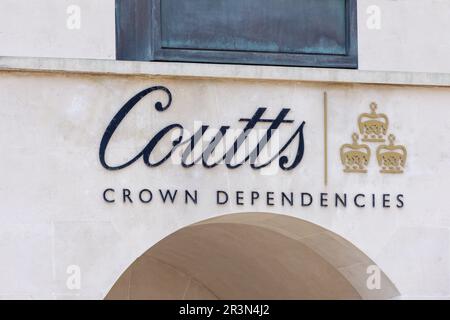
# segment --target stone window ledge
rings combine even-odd
[[[106,75],[128,75],[151,77],[209,78],[247,80],[291,81],[306,82],[343,83],[375,84],[415,86],[431,86],[450,87],[450,73],[389,72],[385,71],[372,71],[337,69],[265,66],[216,64],[162,62],[146,62],[103,60],[44,58],[0,57],[0,71],[45,72],[91,74]]]

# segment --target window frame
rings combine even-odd
[[[162,61],[237,64],[264,65],[291,66],[336,68],[343,68],[354,69],[358,68],[357,19],[357,0],[346,0],[346,54],[313,54],[291,53],[274,53],[250,51],[243,51],[188,49],[163,48],[161,41],[161,4],[161,0],[116,0],[116,54],[118,60]]]

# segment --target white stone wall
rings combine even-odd
[[[450,298],[450,223],[448,212],[450,126],[447,119],[450,88],[307,83],[291,81],[209,80],[177,78],[171,79],[127,76],[2,72],[0,78],[0,140],[2,151],[0,159],[1,193],[0,254],[0,298],[103,298],[120,274],[140,255],[165,236],[186,225],[225,213],[256,211],[284,213],[316,223],[348,239],[377,263],[398,288],[404,298]],[[294,170],[262,173],[251,169],[247,163],[234,171],[221,166],[209,170],[199,166],[187,169],[169,161],[158,168],[149,168],[140,160],[124,170],[108,171],[100,165],[98,156],[100,140],[109,122],[124,103],[141,90],[154,85],[164,85],[173,93],[173,104],[163,113],[154,110],[155,95],[147,97],[137,106],[117,132],[108,151],[109,161],[124,161],[139,151],[158,130],[171,123],[180,123],[191,131],[196,120],[214,126],[229,125],[235,128],[243,127],[237,119],[251,116],[259,106],[268,107],[267,116],[274,116],[284,107],[292,108],[289,117],[296,122],[283,128],[283,137],[290,133],[294,126],[305,120],[305,154],[301,164]],[[396,135],[398,143],[407,147],[408,155],[405,173],[396,175],[381,175],[373,153],[367,174],[344,174],[339,155],[340,145],[351,142],[351,134],[357,130],[357,115],[368,111],[371,100],[378,103],[379,111],[389,116],[390,132]],[[317,205],[320,192],[377,195],[377,207],[356,208],[350,200],[347,208],[335,208],[331,197],[327,209]],[[296,192],[297,202],[293,207],[276,205],[268,206],[262,201],[250,206],[247,194],[250,190]],[[329,92],[329,184],[325,187],[323,179],[323,91]],[[199,190],[198,205],[186,204],[181,197],[172,204],[162,204],[157,189]],[[246,191],[246,205],[240,206],[233,203],[223,206],[215,204],[215,190]],[[380,197],[382,193],[404,194],[405,206],[397,209],[394,200],[390,209],[381,207]],[[135,200],[141,188],[152,189],[155,199],[148,205]],[[73,272],[72,266],[81,270],[81,287],[73,289],[66,284]],[[314,194],[314,205],[303,208],[297,203],[300,191]],[[101,197],[105,188],[116,188],[116,204],[107,204]],[[121,202],[120,188],[130,188],[134,204]]]
[[[0,0],[0,56],[24,56],[109,59],[115,59],[115,43],[114,0]],[[448,34],[450,27],[450,0],[358,0],[359,69],[367,70],[429,72],[450,72],[450,38]],[[80,6],[81,29],[67,29],[67,21],[73,15],[66,12],[71,5]]]
[[[114,0],[0,0],[0,56],[50,57],[69,58],[115,59],[115,15]]]
[[[366,70],[400,71],[423,72],[435,72],[450,73],[450,38],[449,34],[450,28],[450,0],[358,0],[359,69]],[[377,20],[378,12],[380,19],[378,24]]]

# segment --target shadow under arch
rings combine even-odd
[[[399,296],[398,289],[379,268],[380,287],[370,290],[367,285],[368,266],[376,266],[374,262],[351,243],[334,233],[312,223],[290,216],[267,213],[238,213],[216,217],[185,227],[166,237],[148,250],[128,267],[112,287],[105,299],[283,299],[389,299]],[[372,267],[377,277],[377,267]]]

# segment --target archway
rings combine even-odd
[[[264,213],[242,213],[222,216],[206,220],[181,229],[165,238],[147,251],[128,267],[111,289],[105,299],[389,299],[399,295],[398,290],[382,271],[380,271],[380,287],[370,290],[366,284],[368,279],[367,268],[376,264],[347,240],[321,227],[297,218],[283,215]]]

